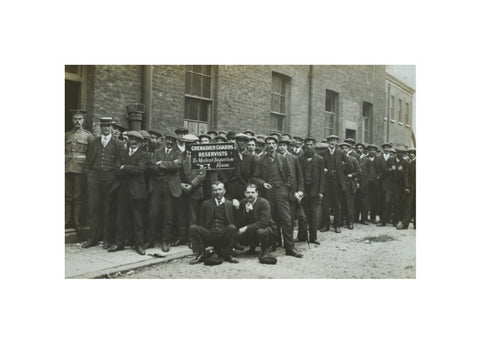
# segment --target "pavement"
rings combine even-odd
[[[103,249],[101,243],[97,246],[85,249],[81,247],[81,243],[65,244],[65,278],[70,279],[82,279],[107,278],[136,269],[144,267],[168,262],[177,259],[192,255],[192,250],[185,245],[172,247],[168,253],[163,252],[158,243],[155,248],[147,249],[144,256],[138,254],[128,246],[124,250],[110,253]],[[149,256],[156,254],[161,257]]]

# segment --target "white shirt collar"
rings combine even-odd
[[[225,197],[221,197],[223,198],[220,200],[219,200],[215,198],[215,201],[217,205],[218,206],[223,205],[221,204],[225,203]]]
[[[137,148],[131,148],[130,146],[129,150],[129,154],[130,156],[134,154],[139,148],[139,146],[135,147]]]
[[[105,144],[106,146],[111,139],[112,135],[111,133],[106,136],[102,135],[101,137],[101,141],[102,143],[105,142],[104,146]]]

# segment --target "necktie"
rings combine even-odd
[[[130,148],[129,151],[129,156],[132,156],[134,152],[132,148]]]
[[[106,137],[104,136],[102,136],[102,144],[105,148],[106,144]]]

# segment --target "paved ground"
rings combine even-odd
[[[266,265],[260,264],[255,256],[245,256],[241,254],[238,258],[239,264],[224,263],[217,266],[189,265],[188,261],[192,256],[177,259],[173,259],[168,262],[131,271],[127,273],[117,273],[115,277],[122,278],[141,278],[212,279],[216,278],[235,279],[266,278],[298,279],[317,278],[416,278],[416,231],[411,228],[407,230],[396,230],[393,226],[379,227],[372,225],[365,226],[357,224],[354,230],[342,229],[342,233],[337,234],[332,231],[318,234],[321,245],[308,247],[306,243],[297,244],[297,250],[305,255],[302,259],[285,256],[283,249],[273,254],[279,259],[277,265]]]

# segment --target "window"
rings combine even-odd
[[[399,105],[398,112],[398,122],[401,123],[402,123],[402,101],[400,98],[398,104]]]
[[[346,139],[350,138],[354,140],[356,140],[356,130],[348,129],[346,129],[345,136]]]
[[[186,67],[185,88],[185,115],[184,126],[188,128],[190,132],[197,134],[206,133],[208,130],[208,125],[211,119],[212,103],[212,66],[198,65],[191,65]]]
[[[410,124],[409,107],[409,103],[406,102],[405,105],[405,125],[409,125]]]
[[[288,110],[289,93],[290,77],[276,73],[272,73],[272,78],[271,106],[271,115],[270,126],[272,131],[286,132],[286,125]]]
[[[363,142],[364,143],[371,143],[371,130],[373,111],[373,104],[367,102],[363,102],[362,119]]]
[[[339,94],[335,92],[330,90],[326,90],[325,109],[325,137],[337,133],[336,126],[336,119],[338,112],[338,102]]]
[[[395,112],[395,98],[392,94],[391,96],[390,107],[390,120],[393,122],[395,122],[394,118]]]

